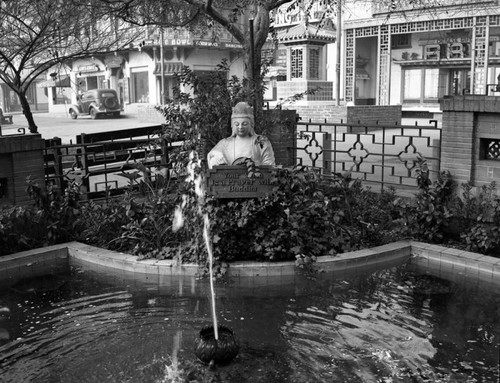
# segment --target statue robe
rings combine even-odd
[[[271,143],[266,137],[258,135],[252,135],[251,146],[242,152],[237,153],[235,149],[236,148],[235,137],[233,136],[223,139],[208,153],[207,158],[209,168],[219,165],[232,165],[237,159],[244,158],[251,158],[257,166],[264,165],[275,165],[275,158],[273,149]]]

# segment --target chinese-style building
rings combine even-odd
[[[345,79],[344,88],[345,101],[358,105],[401,105],[407,109],[439,110],[439,99],[451,95],[476,94],[486,94],[494,91],[500,71],[500,8],[497,1],[476,2],[462,1],[445,1],[438,7],[430,7],[425,2],[418,8],[407,1],[399,2],[399,8],[389,9],[390,3],[381,1],[374,4],[370,15],[365,18],[346,20],[343,29],[345,51],[344,68]]]

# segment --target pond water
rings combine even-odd
[[[63,383],[102,382],[423,382],[498,382],[500,324],[500,294],[469,285],[444,281],[428,276],[418,276],[405,266],[365,274],[313,279],[301,277],[289,284],[228,283],[216,285],[218,320],[233,330],[241,344],[240,352],[231,364],[210,370],[193,355],[194,341],[202,327],[211,321],[208,281],[186,277],[170,280],[163,285],[144,277],[138,280],[128,275],[112,275],[72,265],[62,273],[0,289],[0,340],[0,383],[59,382]]]

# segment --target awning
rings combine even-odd
[[[180,73],[182,72],[183,64],[182,62],[164,62],[164,69],[163,74],[166,75],[171,75],[175,73]],[[157,63],[156,62],[155,67],[153,74],[156,75],[161,75],[161,63]]]
[[[56,80],[50,79],[51,80],[46,80],[39,82],[36,83],[36,86],[40,88],[51,87],[70,87],[70,79],[68,75],[62,75],[64,76],[57,77]]]

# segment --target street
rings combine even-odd
[[[47,139],[57,137],[61,138],[64,144],[76,143],[76,136],[82,133],[93,133],[110,131],[157,125],[157,122],[146,121],[140,120],[137,114],[124,114],[117,118],[104,117],[93,120],[87,116],[79,116],[76,120],[72,120],[69,116],[65,117],[52,115],[48,113],[34,113],[34,119],[42,138]],[[10,135],[18,133],[18,129],[23,128],[29,134],[28,124],[23,114],[13,114],[13,124],[5,124],[1,126],[2,135]]]

